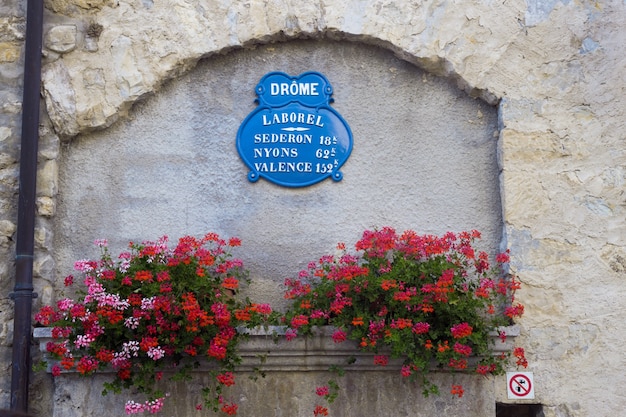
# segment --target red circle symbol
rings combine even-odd
[[[520,397],[524,397],[528,395],[531,391],[532,387],[532,383],[530,379],[526,375],[520,374],[516,374],[510,379],[509,386],[511,392],[516,396]]]

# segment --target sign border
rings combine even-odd
[[[239,126],[236,139],[236,146],[240,157],[250,170],[247,177],[250,182],[256,182],[261,178],[280,186],[291,188],[298,188],[311,186],[329,178],[336,182],[343,180],[343,174],[340,170],[351,154],[353,146],[353,136],[350,127],[345,119],[330,105],[334,100],[332,96],[333,90],[327,78],[321,73],[314,71],[308,71],[293,77],[281,71],[273,71],[264,75],[255,89],[257,96],[256,102],[258,106],[249,113]],[[334,166],[317,174],[305,179],[294,179],[284,180],[260,170],[255,165],[246,155],[249,146],[248,142],[244,142],[243,131],[263,112],[277,112],[295,105],[298,110],[308,110],[318,113],[322,112],[331,117],[335,124],[345,131],[345,138],[342,134],[341,143],[343,147],[341,154],[335,159]],[[299,80],[312,77],[322,82],[320,98],[313,100],[306,100],[295,97],[278,98],[274,99],[267,96],[265,85],[269,80],[280,79],[294,83]]]
[[[532,372],[507,372],[507,389],[508,399],[534,399],[534,378]],[[528,383],[529,386],[527,391],[522,395],[516,393],[513,387],[513,384],[518,377],[525,379]]]

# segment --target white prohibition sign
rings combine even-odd
[[[507,391],[509,399],[534,399],[534,391],[533,374],[530,372],[507,372]]]

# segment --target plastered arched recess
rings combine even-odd
[[[100,25],[102,30],[95,33],[86,28],[81,47],[45,66],[43,72],[43,89],[47,110],[57,133],[63,137],[71,137],[85,131],[107,127],[127,112],[134,102],[158,89],[162,83],[190,69],[202,58],[255,44],[298,38],[322,37],[353,40],[382,46],[392,50],[399,56],[431,72],[456,79],[461,88],[494,104],[510,89],[509,71],[503,65],[522,70],[521,62],[502,61],[503,56],[524,32],[517,23],[522,15],[520,2],[511,2],[498,6],[497,12],[484,5],[477,4],[470,7],[458,7],[442,1],[416,2],[412,8],[392,2],[384,3],[358,0],[257,2],[233,2],[168,0],[156,2],[111,2],[91,17],[91,25]]]

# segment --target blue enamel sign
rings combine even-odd
[[[290,76],[282,72],[271,72],[262,77],[256,88],[258,107],[248,115],[239,128],[237,135],[237,147],[240,157],[250,169],[248,180],[255,183],[260,177],[279,185],[289,187],[303,187],[315,184],[329,177],[338,182],[343,176],[339,169],[347,160],[352,150],[352,133],[346,121],[331,106],[333,90],[326,77],[317,72],[306,72],[295,77]]]

